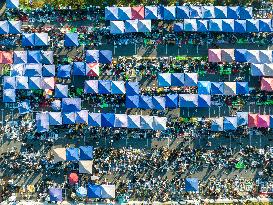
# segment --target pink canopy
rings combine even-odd
[[[253,127],[259,127],[257,126],[258,124],[258,114],[250,114],[249,112],[248,117],[248,127],[252,128]]]
[[[140,7],[132,7],[131,10],[132,15],[132,19],[138,19],[143,20],[144,18],[144,7],[142,6],[138,6]]]
[[[270,116],[268,115],[258,115],[258,121],[257,119],[258,125],[258,127],[261,128],[268,128],[270,125]]]
[[[2,51],[1,50],[0,57],[1,55],[0,60],[1,60],[0,63],[3,64],[12,64],[13,62],[13,54],[12,52]]]
[[[209,62],[219,62],[223,61],[221,59],[221,49],[209,49],[208,52],[208,58]]]
[[[273,91],[273,78],[266,77],[262,77],[261,82],[261,90],[267,91],[271,91],[269,92]]]
[[[224,62],[233,62],[235,60],[234,49],[222,49],[221,52],[221,60]]]

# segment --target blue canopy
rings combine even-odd
[[[84,83],[84,92],[85,94],[92,93],[99,93],[99,81],[97,80],[86,80]]]
[[[86,62],[89,63],[99,63],[99,50],[87,50],[86,53]]]
[[[240,126],[248,125],[248,112],[237,112],[237,125]]]
[[[41,77],[30,77],[28,81],[28,85],[29,89],[41,89]]]
[[[80,153],[80,160],[92,160],[93,158],[93,147],[91,146],[81,146],[79,147]]]
[[[115,114],[111,113],[102,113],[101,118],[101,126],[104,127],[114,127],[115,118]]]
[[[261,22],[257,19],[247,19],[246,22],[246,31],[249,32],[259,32],[259,22]]]
[[[15,89],[4,89],[3,92],[3,102],[15,102],[16,100],[16,94]]]
[[[137,81],[135,82],[126,82],[126,94],[129,95],[138,95],[139,93],[139,82]]]
[[[55,76],[55,65],[43,65],[42,70],[42,75],[45,77],[51,77]]]
[[[48,112],[49,118],[49,125],[60,125],[64,124],[62,122],[62,113],[60,112]]]
[[[78,37],[78,33],[66,33],[65,36],[65,40],[64,44],[66,47],[79,46]]]
[[[13,63],[16,64],[27,63],[27,51],[14,51],[13,54]]]
[[[171,76],[171,86],[184,86],[184,73],[172,73]]]
[[[74,114],[76,114],[75,118],[75,122],[79,124],[88,124],[88,110],[80,110],[82,111],[78,111]]]
[[[153,129],[153,120],[154,122],[153,116],[142,116],[141,115],[140,120],[141,129]]]
[[[21,21],[8,21],[9,27],[9,34],[19,34],[21,33],[21,29],[22,23]]]
[[[196,178],[186,178],[185,181],[185,191],[188,192],[199,192],[198,183],[198,179]]]
[[[64,98],[68,97],[68,85],[59,84],[55,84],[55,98]]]
[[[249,89],[248,82],[236,82],[236,92],[237,96],[239,94],[244,95],[249,94]]]
[[[9,9],[15,9],[19,8],[19,0],[6,0],[6,8]]]
[[[222,82],[211,82],[211,95],[223,95],[224,93],[224,83]]]
[[[44,89],[54,89],[55,83],[54,77],[41,77],[41,88]]]
[[[185,73],[184,76],[185,80],[184,82],[184,86],[197,86],[198,78],[198,77],[197,73]]]
[[[153,108],[157,110],[165,110],[166,102],[166,101],[165,97],[159,96],[153,96],[152,99]]]
[[[124,94],[126,93],[125,88],[125,82],[123,81],[111,81],[111,93],[114,94]]]
[[[105,7],[105,20],[119,20],[118,17],[118,7]]]
[[[48,44],[48,33],[35,33],[35,44],[33,45],[38,46],[47,46]]]
[[[8,21],[0,21],[0,34],[8,34],[9,32],[9,26]]]
[[[125,31],[125,25],[124,21],[110,21],[110,33],[113,34],[123,34]]]
[[[154,6],[145,6],[145,19],[157,19],[158,17],[158,7]]]
[[[35,46],[35,34],[33,33],[24,33],[22,37],[22,46],[25,47],[31,46]],[[1,31],[0,33],[1,35]]]
[[[256,64],[261,63],[260,60],[260,51],[258,50],[247,50],[245,54],[246,59],[248,63],[252,63]]]
[[[69,161],[79,161],[79,149],[77,148],[66,148],[66,160]]]
[[[154,116],[153,119],[153,130],[166,130],[167,128],[166,126],[167,122],[167,118],[165,117],[160,117]]]
[[[234,32],[239,33],[245,33],[246,31],[246,20],[234,20]]]
[[[137,26],[138,28],[138,32],[151,32],[151,20],[138,20]]]
[[[250,71],[252,72],[250,72],[252,76],[263,76],[265,75],[264,64],[251,64],[251,69]]]
[[[215,10],[214,6],[204,6],[200,7],[202,8],[202,15],[204,19],[216,18],[215,17]]]
[[[140,119],[140,115],[128,115],[127,118],[128,128],[133,128],[140,129],[141,127]]]
[[[125,28],[125,33],[131,33],[138,32],[138,20],[126,20],[124,24]]]
[[[198,107],[210,107],[211,105],[211,95],[198,95]]]
[[[85,76],[86,70],[86,63],[84,62],[74,62],[73,65],[73,75],[84,76]]]
[[[63,120],[63,124],[75,124],[76,123],[75,119],[76,115],[75,117],[75,112],[66,112],[62,113]]]
[[[163,9],[163,19],[166,20],[175,20],[176,18],[176,7],[174,6],[164,6]]]
[[[71,76],[71,72],[72,68],[70,64],[68,65],[59,65],[57,69],[57,77],[62,78],[70,78]]]
[[[127,128],[128,126],[128,122],[127,115],[125,114],[115,114],[115,120],[114,127],[122,127]]]
[[[98,88],[99,94],[111,94],[111,81],[109,80],[99,80],[98,83]]]
[[[259,55],[260,63],[267,64],[272,64],[273,61],[272,57],[273,59],[273,54],[272,50],[259,50]]]
[[[180,32],[184,31],[184,24],[182,23],[174,23],[173,30],[175,32]]]
[[[198,95],[196,94],[179,94],[179,107],[198,107]]]
[[[58,202],[56,201],[60,201],[64,200],[62,198],[62,189],[60,188],[50,188],[49,191],[50,200],[51,202],[54,201]]]
[[[146,109],[153,109],[154,107],[153,108],[152,96],[148,96],[140,95],[139,100],[139,108]]]
[[[49,116],[47,112],[42,112],[44,113],[38,113],[36,114],[36,118],[37,132],[44,132],[49,130]]]
[[[210,29],[208,29],[209,20],[196,20],[197,26],[197,32],[206,32]]]
[[[18,106],[19,114],[26,114],[32,112],[31,105],[30,106],[30,101],[28,100],[20,102],[19,101]]]
[[[223,31],[222,28],[223,27],[222,24],[223,23],[222,19],[210,19],[209,22],[209,31],[217,32],[221,32]]]
[[[232,130],[236,130],[237,128],[237,117],[224,117],[224,123],[223,121],[224,125],[224,130],[227,131]]]
[[[53,64],[53,51],[41,51],[42,59],[42,63],[45,64]]]
[[[171,86],[171,73],[159,73],[158,76],[158,86],[161,87],[166,87]]]
[[[17,76],[16,79],[16,89],[28,89],[28,77],[24,76]]]
[[[211,131],[223,131],[223,117],[218,117],[220,118],[213,118],[212,120],[211,127]]]
[[[79,111],[81,110],[81,98],[62,98],[62,111],[66,112],[70,112]]]
[[[272,19],[259,19],[259,32],[271,32],[273,31],[272,24]]]
[[[193,5],[189,6],[190,14],[190,18],[202,18],[202,11],[201,6],[191,6]]]
[[[227,6],[215,6],[214,8],[215,18],[219,19],[223,19],[227,18]]]
[[[131,95],[133,96],[126,95],[126,108],[139,108],[139,95]]]
[[[87,197],[90,198],[101,198],[101,186],[99,185],[88,184],[87,187]]]
[[[131,7],[118,7],[118,20],[128,20],[132,19],[132,16]]]
[[[27,53],[27,62],[30,63],[41,63],[42,59],[41,51],[39,50],[29,50]]]
[[[234,53],[235,57],[235,61],[238,62],[247,62],[246,55],[247,49],[235,49]]]
[[[239,18],[242,19],[251,19],[253,18],[253,14],[252,11],[253,11],[252,7],[239,7]]]
[[[99,53],[99,63],[104,64],[110,64],[112,61],[112,51],[110,50],[100,50]]]
[[[61,100],[58,99],[51,102],[51,108],[55,111],[57,111],[61,110]]]
[[[166,97],[166,108],[177,108],[178,106],[178,94],[167,94]]]
[[[179,19],[188,19],[190,16],[190,11],[188,6],[177,6],[176,9],[176,18]]]
[[[12,64],[10,70],[10,76],[23,76],[24,72],[24,65],[26,64]]]
[[[111,199],[115,198],[115,185],[101,185],[101,198],[106,199],[113,198]]]
[[[196,32],[197,30],[197,23],[196,19],[185,19],[184,22],[184,29],[185,31]]]
[[[88,125],[91,126],[96,127],[100,127],[101,125],[101,113],[89,113],[88,118]]]
[[[25,64],[24,72],[24,76],[33,77],[38,76],[42,76],[42,64]]]
[[[230,19],[239,19],[239,17],[240,7],[238,6],[228,6],[227,9],[227,18]]]
[[[210,95],[211,86],[211,82],[209,81],[199,81],[198,84],[198,94],[201,94]]]
[[[234,19],[223,19],[222,22],[222,31],[225,32],[234,32]]]
[[[3,89],[16,89],[16,82],[15,77],[5,76],[4,75],[3,85]]]

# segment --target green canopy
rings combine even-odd
[[[238,169],[244,169],[245,167],[245,165],[243,161],[238,161],[240,162],[236,163],[235,168]]]

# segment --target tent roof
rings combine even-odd
[[[43,64],[53,64],[53,51],[41,51],[42,61]]]
[[[138,20],[137,26],[138,28],[138,32],[151,32],[151,20]]]
[[[257,121],[257,127],[262,128],[269,128],[270,126],[270,115],[260,115],[259,113]]]
[[[198,183],[198,179],[196,178],[186,178],[185,181],[185,191],[188,192],[199,192]]]
[[[219,95],[223,95],[224,93],[224,83],[222,82],[211,82],[211,94],[214,95],[218,94]]]
[[[246,22],[246,31],[249,32],[259,32],[259,23],[260,23],[258,19],[247,19]]]
[[[200,94],[202,95],[198,95],[198,107],[210,107],[211,105],[211,95],[206,95]]]
[[[60,112],[50,112],[48,113],[49,117],[49,125],[62,125],[62,113]]]
[[[218,32],[222,32],[223,30],[223,25],[222,27],[223,20],[221,19],[210,19],[209,22],[209,31]]]
[[[126,94],[129,95],[138,95],[139,93],[139,82],[137,81],[135,82],[126,82]]]
[[[206,19],[210,18],[214,18],[216,17],[215,14],[215,10],[214,6],[203,6],[201,7],[202,11],[202,17]]]
[[[184,22],[184,31],[189,31],[193,32],[197,31],[198,28],[196,19],[185,19]]]
[[[244,95],[249,94],[249,89],[248,82],[236,82],[236,94],[240,94]]]
[[[123,81],[111,81],[111,93],[114,94],[124,94],[126,93],[125,88],[125,82]]]
[[[188,19],[190,16],[190,11],[188,6],[177,6],[176,9],[176,18],[179,19]]]
[[[265,76],[264,65],[265,64],[251,64],[251,75],[254,76]]]
[[[227,18],[230,19],[239,19],[239,15],[240,7],[238,6],[228,6],[227,9]]]
[[[118,20],[118,7],[105,7],[105,20]]]
[[[139,104],[140,96],[138,95],[126,95],[126,108],[139,108]]]
[[[153,120],[154,122],[153,116],[140,116],[140,121],[141,129],[153,129]]]
[[[21,21],[8,21],[9,27],[9,33],[12,34],[19,34],[21,33],[21,29],[22,23]]]
[[[174,23],[174,24],[173,28],[174,32],[180,32],[184,31],[184,23]]]
[[[61,162],[66,161],[66,149],[64,148],[55,148],[53,149],[54,163],[60,162],[61,160]]]
[[[19,114],[23,114],[30,113],[32,110],[30,105],[30,101],[28,100],[24,100],[26,101],[19,102],[18,105]]]
[[[41,77],[30,77],[28,80],[28,85],[29,89],[41,89]]]
[[[103,184],[102,186],[101,184],[101,198],[106,199],[111,198],[115,198],[115,185],[107,185]]]
[[[185,78],[184,82],[184,86],[197,86],[198,80],[198,74],[196,73],[184,73],[184,78]]]
[[[111,113],[102,113],[101,120],[102,127],[114,127],[115,119],[115,114]]]
[[[30,64],[25,64],[24,71],[24,76],[33,77],[38,76],[42,76],[42,64],[36,64],[32,63]]]
[[[0,64],[12,64],[13,62],[13,52],[7,51],[1,51],[0,56],[1,56],[0,59],[0,61],[1,59]]]
[[[75,122],[79,124],[81,123],[82,124],[88,124],[88,110],[82,110],[78,111],[74,114],[76,114]]]
[[[15,77],[5,76],[4,75],[3,85],[3,89],[16,89],[16,82]]]
[[[98,80],[86,80],[84,83],[84,93],[99,93],[99,86],[98,82],[99,84]]]
[[[23,33],[22,38],[22,46],[25,47],[31,46],[35,46],[35,34],[33,33]]]
[[[57,77],[62,78],[70,78],[71,76],[71,72],[72,68],[70,64],[66,65],[59,65],[57,69]]]
[[[245,33],[246,31],[246,20],[234,20],[234,32],[239,33]]]
[[[40,112],[42,113],[37,113],[36,116],[36,120],[37,132],[44,132],[49,130],[49,117],[48,112]]]
[[[223,117],[218,117],[220,118],[212,118],[211,129],[213,131],[223,131],[223,127],[224,129],[223,124]]]
[[[48,33],[35,33],[35,44],[33,45],[38,46],[47,46],[48,44]]]
[[[143,109],[153,109],[154,107],[153,108],[152,96],[150,96],[140,95],[139,100],[139,107]]]
[[[24,72],[24,64],[12,64],[11,67],[10,72],[10,76],[23,76]]]
[[[17,76],[16,79],[16,89],[28,89],[28,77],[24,76]]]
[[[80,160],[79,163],[79,173],[84,174],[92,174],[93,161],[89,160]]]
[[[99,63],[99,50],[87,50],[86,53],[86,62],[89,63]]]
[[[27,51],[14,51],[13,54],[13,63],[16,64],[27,63]]]
[[[113,34],[120,34],[124,33],[125,29],[125,25],[123,21],[110,21],[110,33]]]
[[[86,72],[86,63],[84,62],[73,62],[73,75],[84,76],[85,76]]]
[[[252,128],[253,127],[258,127],[258,114],[250,114],[249,112],[248,117],[248,127]]]
[[[66,148],[66,160],[69,161],[79,161],[79,148],[73,148],[69,147],[71,148]]]
[[[236,82],[224,82],[224,95],[236,95]]]
[[[8,34],[9,32],[9,26],[8,21],[0,21],[0,34]]]
[[[273,90],[273,78],[266,77],[262,77],[261,80],[261,90],[272,92]]]
[[[75,112],[63,112],[62,114],[63,120],[63,124],[74,124],[76,123],[75,119],[76,115],[75,117]]]
[[[210,95],[211,86],[211,82],[209,81],[198,81],[198,94],[201,94]]]
[[[189,8],[190,14],[190,18],[202,18],[202,11],[201,6],[196,6],[190,5]]]
[[[141,128],[140,115],[129,115],[127,116],[128,122],[128,128],[135,128],[139,129]]]
[[[144,19],[144,13],[145,9],[144,6],[137,6],[135,7],[131,7],[132,19]]]
[[[126,114],[115,114],[115,120],[114,127],[125,127],[125,129],[128,125],[128,119]]]
[[[161,87],[166,87],[171,86],[171,73],[159,73],[158,76],[158,86]]]
[[[227,18],[227,6],[214,6],[214,8],[215,18],[219,19],[223,19]]]
[[[138,20],[126,20],[124,24],[125,28],[125,32],[128,33],[138,32]]]
[[[176,18],[176,7],[174,6],[164,6],[163,9],[163,19],[166,20],[175,20]]]
[[[222,19],[222,31],[225,32],[234,32],[234,19]]]
[[[166,102],[166,101],[165,97],[161,96],[153,96],[152,99],[153,108],[157,110],[165,110]]]
[[[100,50],[99,53],[99,63],[106,64],[110,64],[112,61],[112,51],[110,50]]]
[[[166,108],[177,108],[178,106],[178,94],[167,94],[166,97]]]
[[[198,107],[198,95],[196,94],[179,94],[179,107]]]
[[[78,33],[66,33],[65,35],[65,39],[64,44],[66,47],[79,46],[78,37]]]
[[[91,126],[96,127],[100,127],[101,125],[101,113],[89,113],[88,118],[88,125]]]
[[[246,57],[246,55],[247,49],[235,49],[234,56],[235,54],[235,61],[238,62],[247,62]]]
[[[98,88],[99,94],[110,94],[111,92],[111,81],[109,80],[99,80],[98,83]]]
[[[64,200],[62,198],[62,189],[60,188],[49,188],[49,191],[50,201],[60,201]]]
[[[100,70],[99,63],[87,63],[86,66],[86,76],[95,77],[99,77],[100,75]]]
[[[238,126],[241,126],[249,124],[248,123],[248,113],[246,112],[237,112],[237,122]]]
[[[88,198],[101,198],[101,186],[99,185],[88,184],[87,187],[87,194]]]
[[[43,65],[42,71],[42,75],[46,77],[51,77],[55,76],[55,65]]]
[[[239,10],[239,18],[242,19],[252,19],[253,17],[253,8],[251,7],[240,7]]]
[[[42,59],[41,51],[39,50],[28,50],[27,55],[27,62],[30,63],[41,63]]]
[[[221,61],[226,62],[233,62],[235,59],[234,49],[221,49]]]
[[[81,109],[81,98],[63,98],[62,101],[62,111],[66,112],[75,111],[80,111]]]
[[[63,98],[68,97],[68,85],[58,84],[56,84],[55,87],[55,98]]]
[[[54,89],[55,83],[54,77],[42,77],[41,80],[41,88],[44,89]]]
[[[153,129],[156,130],[166,130],[167,128],[166,123],[167,125],[167,118],[165,117],[160,117],[154,116],[153,119]]]
[[[132,14],[131,7],[118,7],[118,20],[127,20],[132,19]]]
[[[230,130],[236,130],[237,128],[237,117],[224,117],[224,123],[223,121],[224,125],[224,129],[225,131]]]
[[[158,17],[158,7],[154,6],[145,6],[145,19],[157,19]]]
[[[16,96],[15,89],[4,89],[3,92],[3,102],[16,102]]]

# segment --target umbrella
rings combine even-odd
[[[87,189],[84,187],[78,187],[76,190],[76,194],[78,197],[82,197],[83,198],[87,196]]]
[[[35,46],[35,34],[33,33],[26,33],[22,34],[22,46],[25,47],[31,46]],[[1,34],[1,30],[0,32]]]
[[[161,87],[166,87],[171,86],[171,73],[159,73],[158,76],[158,86]]]
[[[70,173],[68,178],[69,180],[69,184],[73,185],[74,184],[78,183],[78,181],[79,179],[77,174],[75,173]]]
[[[91,146],[81,146],[79,147],[80,155],[80,160],[92,160],[93,158],[93,147]]]
[[[45,77],[51,77],[55,76],[55,65],[43,65],[42,70],[42,75]]]
[[[58,188],[51,188],[49,189],[50,201],[62,201],[62,189]]]
[[[129,115],[127,116],[128,124],[128,128],[135,128],[139,129],[141,128],[140,115]]]
[[[79,46],[78,37],[78,33],[67,33],[66,35],[65,33],[65,38],[64,45],[67,47]]]
[[[63,98],[68,97],[68,85],[58,84],[56,84],[55,87],[55,98]]]
[[[62,111],[66,112],[70,112],[79,111],[81,110],[81,98],[62,98]]]
[[[66,148],[66,160],[69,161],[79,161],[79,149],[77,148]]]
[[[110,21],[110,33],[113,34],[123,34],[125,30],[125,25],[123,21]]]
[[[99,83],[98,85],[99,81],[97,80],[86,80],[84,83],[84,92],[85,94],[90,93],[99,93]]]
[[[41,89],[41,77],[30,77],[28,81],[28,85],[29,89]]]
[[[126,93],[125,88],[125,82],[123,81],[111,81],[111,93],[114,94],[124,94]]]
[[[136,82],[126,82],[126,94],[129,96],[134,95],[138,95],[139,93],[139,83],[138,81]]]
[[[91,126],[96,127],[100,127],[102,125],[101,120],[101,113],[89,113],[88,118],[88,125]]]

